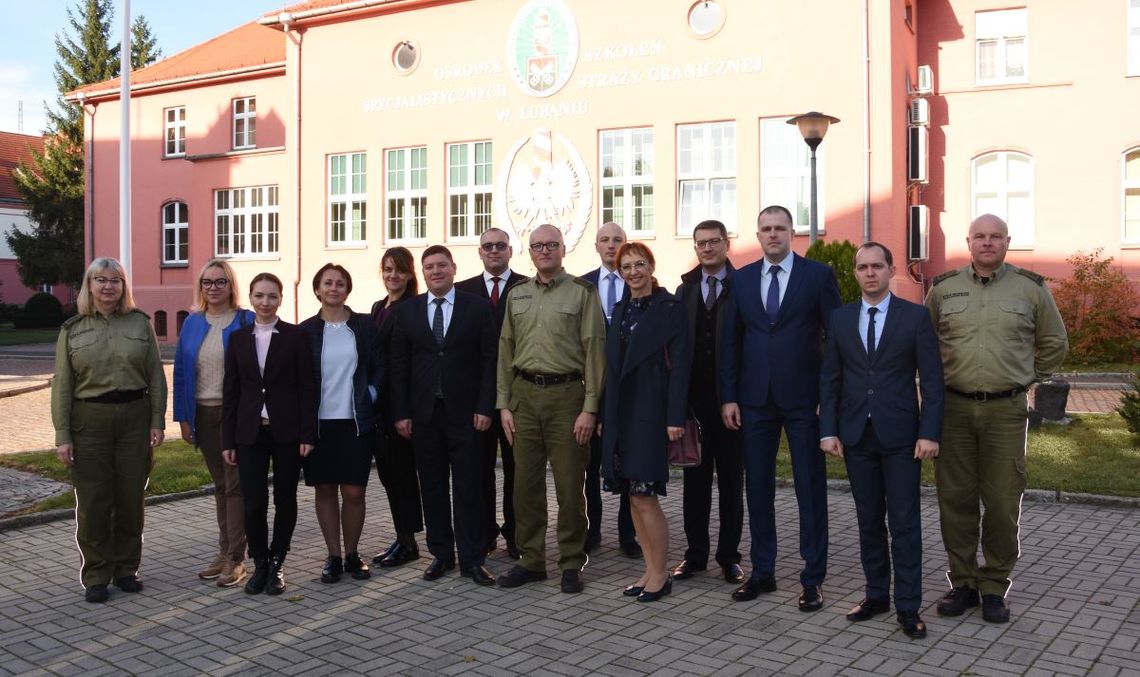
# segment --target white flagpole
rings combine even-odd
[[[129,279],[131,275],[131,191],[130,180],[131,176],[130,157],[130,99],[131,49],[131,23],[130,0],[123,0],[123,9],[122,13],[123,27],[120,50],[121,68],[121,90],[120,95],[121,117],[120,148],[120,260]]]

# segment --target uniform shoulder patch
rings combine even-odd
[[[137,313],[141,315],[149,321],[151,316],[144,311],[138,308],[135,308],[130,311],[130,313]]]
[[[76,314],[66,319],[61,325],[61,329],[67,330],[76,323],[84,317],[84,316],[80,314]]]
[[[596,289],[595,285],[581,278],[577,277],[572,277],[573,282],[583,287],[592,291]]]
[[[1045,277],[1035,272],[1020,268],[1016,268],[1017,273],[1030,279],[1039,286],[1043,286],[1045,281]]]
[[[947,271],[933,278],[932,282],[932,286],[936,286],[942,282],[955,276],[961,271],[955,268],[955,270]]]

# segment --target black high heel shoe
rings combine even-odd
[[[622,595],[628,597],[638,597],[644,590],[644,586],[632,585],[627,587],[623,589]]]
[[[672,583],[672,577],[669,577],[660,589],[652,592],[644,589],[637,597],[637,602],[651,602],[656,601],[671,593]]]

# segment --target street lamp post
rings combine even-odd
[[[810,161],[810,190],[809,243],[814,244],[818,238],[816,150],[822,141],[830,125],[840,122],[838,118],[818,112],[812,111],[789,119],[787,124],[793,124],[797,126],[811,152]]]

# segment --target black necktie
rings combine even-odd
[[[432,301],[436,304],[432,326],[432,332],[436,340],[439,347],[443,347],[445,333],[444,328],[443,304],[446,299],[442,298],[437,298]]]
[[[869,318],[866,339],[867,356],[872,356],[876,348],[875,337],[875,326],[876,328],[875,316],[879,309],[875,307],[870,307],[868,310],[868,316]]]
[[[771,279],[766,301],[766,310],[770,320],[771,324],[775,324],[777,320],[780,300],[780,287],[778,273],[782,270],[781,266],[775,265],[769,268]]]
[[[708,291],[705,303],[707,309],[711,310],[715,304],[717,298],[716,289],[717,278],[711,276],[707,278]]]

